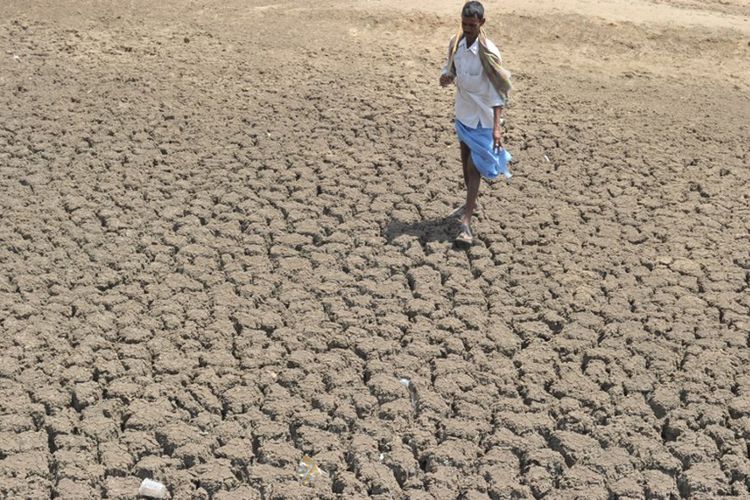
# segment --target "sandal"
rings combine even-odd
[[[457,243],[469,245],[473,244],[473,235],[470,228],[467,224],[460,224],[460,233],[456,236],[455,241]]]

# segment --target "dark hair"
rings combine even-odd
[[[484,8],[480,2],[476,1],[468,1],[463,7],[461,16],[469,18],[473,17],[479,19],[484,19]]]

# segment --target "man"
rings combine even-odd
[[[504,148],[502,133],[502,113],[511,88],[510,73],[501,66],[501,55],[495,44],[488,40],[482,28],[485,22],[483,5],[477,1],[469,1],[462,8],[461,30],[451,39],[447,60],[439,80],[440,85],[445,87],[455,82],[457,88],[455,102],[455,127],[459,139],[464,181],[467,190],[466,203],[450,215],[460,216],[460,231],[455,242],[470,245],[473,241],[471,218],[475,210],[481,178],[494,179],[502,173],[507,179],[511,176],[508,166],[511,156]]]

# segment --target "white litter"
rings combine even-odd
[[[139,495],[153,498],[162,499],[167,498],[167,490],[164,484],[147,478],[142,480],[142,482],[139,488]]]
[[[547,162],[550,162],[550,159],[549,158],[545,153],[544,157]]]
[[[404,378],[399,379],[399,383],[408,389],[410,397],[411,404],[415,413],[416,413],[418,405],[418,400],[415,387],[414,386],[410,379]]]
[[[317,478],[322,475],[327,475],[324,471],[318,467],[317,463],[312,458],[307,455],[305,455],[298,465],[297,475],[303,484],[313,484]]]

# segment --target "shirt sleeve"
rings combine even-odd
[[[504,107],[506,103],[504,98],[500,95],[490,81],[489,86],[490,90],[489,91],[489,105],[494,108],[499,106]]]

